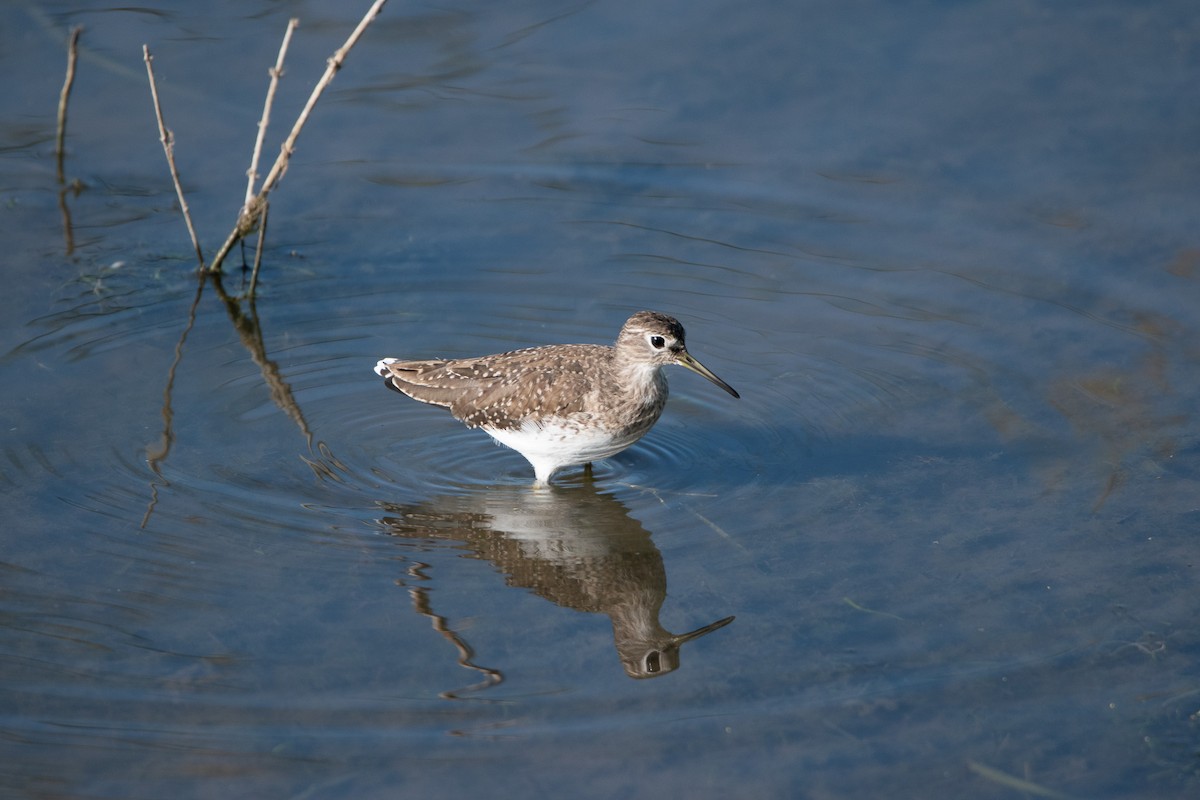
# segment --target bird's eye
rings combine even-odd
[[[649,340],[653,348],[658,349],[662,349],[665,345],[665,339],[661,336],[655,335],[651,336]]]

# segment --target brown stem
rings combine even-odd
[[[65,149],[65,138],[68,104],[74,81],[76,69],[78,41],[83,28],[78,26],[71,31],[68,48],[68,57],[65,80],[61,90],[58,108],[56,146],[57,178],[60,185],[65,183],[64,167]]]
[[[284,62],[293,32],[299,23],[298,19],[292,18],[289,22],[282,41],[275,66],[269,70],[271,80],[269,84],[262,116],[259,123],[251,164],[248,170],[248,181],[244,208],[250,205],[255,196],[254,187],[255,180],[259,177],[257,171],[263,143],[269,123],[271,109],[279,80],[283,73]]]
[[[379,15],[386,0],[376,0],[343,45],[328,60],[326,70],[312,91],[304,107],[297,118],[288,136],[281,146],[279,155],[256,195],[248,200],[241,212],[233,230],[208,267],[210,272],[219,272],[225,258],[236,243],[254,229],[260,213],[259,207],[285,174],[297,140],[315,105],[342,66],[347,56],[369,25]]]
[[[182,212],[202,271],[205,267],[203,255],[184,195],[174,158],[173,149],[173,135],[166,127],[160,104],[155,77],[152,65],[153,58],[147,45],[143,45],[143,54],[146,67],[161,140]]]

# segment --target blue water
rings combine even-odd
[[[0,794],[16,797],[427,797],[577,795],[581,797],[1194,797],[1200,776],[1200,639],[1195,626],[1200,437],[1195,418],[1200,302],[1196,175],[1200,174],[1200,18],[1189,3],[780,3],[415,5],[391,0],[319,103],[273,202],[257,302],[237,301],[246,279],[236,250],[221,286],[199,283],[154,124],[140,46],[149,44],[188,199],[206,254],[223,242],[240,204],[263,91],[288,17],[300,18],[268,133],[269,159],[330,55],[365,11],[341,3],[9,4],[0,11],[0,65],[15,77],[0,100],[0,221],[8,280],[0,301],[0,370],[5,388],[0,484],[7,521],[0,532]],[[674,369],[665,417],[634,449],[535,491],[527,462],[441,412],[386,391],[370,370],[378,357],[467,356],[553,342],[611,342],[624,318],[641,307],[672,313],[687,327],[689,350],[742,394],[736,401],[695,375]],[[61,184],[54,162],[55,112],[71,27],[84,25]],[[681,645],[676,637],[733,616],[733,621]]]

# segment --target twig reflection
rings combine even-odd
[[[161,412],[163,431],[159,447],[147,452],[147,464],[156,476],[151,482],[151,498],[141,524],[145,529],[156,507],[160,488],[170,485],[162,473],[162,466],[170,453],[174,440],[173,417],[173,387],[188,335],[194,326],[205,283],[211,281],[242,343],[259,369],[272,401],[297,425],[313,458],[301,457],[319,479],[341,480],[339,474],[348,470],[324,442],[314,440],[314,435],[289,383],[285,380],[277,363],[268,357],[253,297],[243,302],[225,291],[219,274],[203,274],[199,276],[196,293],[189,309],[186,324],[175,347],[174,356],[164,388]]]
[[[225,307],[228,315],[242,343],[259,369],[273,402],[293,420],[300,430],[311,450],[313,443],[313,434],[297,401],[290,386],[283,377],[278,364],[267,356],[262,330],[257,313],[256,302],[252,295],[243,305],[239,298],[229,295],[223,288],[220,275],[213,273],[212,278],[215,291]]]
[[[163,404],[160,412],[163,422],[163,431],[158,448],[147,453],[147,464],[156,476],[150,483],[151,497],[139,528],[145,529],[157,505],[160,487],[168,486],[169,482],[163,477],[162,466],[171,451],[174,440],[172,393],[177,372],[183,356],[184,346],[196,320],[197,311],[206,281],[202,274],[198,279],[196,292],[189,309],[186,323],[175,348],[173,360],[168,372],[163,392]]]

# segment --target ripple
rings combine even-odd
[[[472,487],[527,484],[533,481],[532,468],[518,452],[496,444],[484,431],[467,429],[443,410],[427,407],[389,392],[379,401],[365,403],[364,410],[350,423],[361,436],[372,441],[373,468],[393,484],[418,491],[459,491]],[[594,475],[598,480],[675,485],[688,482],[707,471],[720,481],[736,480],[736,474],[751,472],[754,460],[738,438],[744,433],[745,420],[730,414],[730,403],[718,414],[716,407],[683,399],[672,400],[662,420],[635,446],[595,465]],[[786,434],[763,419],[758,424],[763,437],[783,445]],[[556,477],[556,483],[569,479],[579,471],[569,468]]]
[[[184,308],[195,293],[196,281],[179,275],[171,279],[162,279],[158,268],[147,265],[132,266],[123,262],[114,262],[89,273],[83,273],[60,289],[59,310],[30,320],[24,326],[34,332],[4,356],[7,361],[19,356],[52,350],[61,352],[65,362],[78,362],[93,354],[102,353],[169,332],[177,334],[182,324],[180,305]]]

